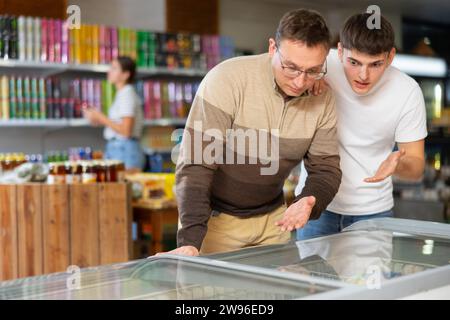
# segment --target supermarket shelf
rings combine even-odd
[[[145,120],[144,123],[145,125],[150,126],[171,126],[169,125],[178,126],[184,126],[186,123],[186,119],[182,118],[172,118],[174,119],[168,118],[164,118],[166,119],[157,119]]]
[[[0,127],[66,127],[71,126],[70,124],[70,120],[66,119],[56,119],[34,120],[28,120],[15,119],[11,120],[1,120],[0,123]]]
[[[87,120],[83,119],[45,119],[41,120],[23,119],[14,119],[10,120],[0,120],[0,127],[87,127],[91,126]],[[184,126],[186,122],[186,119],[156,119],[152,120],[145,120],[144,123],[145,126],[168,126],[172,125],[179,126]]]
[[[172,153],[175,146],[171,147],[147,147],[143,149],[144,153],[146,154],[163,153]]]
[[[109,69],[109,65],[77,64],[49,63],[51,62],[35,62],[15,60],[0,60],[0,68],[4,68],[8,69],[12,68],[19,69],[31,69],[55,73],[72,72],[81,72],[105,74]],[[199,77],[206,75],[207,71],[199,69],[177,69],[156,67],[154,68],[138,68],[138,76],[148,76],[163,75],[176,76]]]

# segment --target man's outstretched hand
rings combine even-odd
[[[166,254],[182,255],[187,256],[199,256],[199,251],[193,246],[183,246],[167,252],[165,252],[157,253],[156,256],[160,256]]]
[[[316,202],[316,198],[313,196],[309,196],[301,199],[290,206],[285,212],[282,219],[276,222],[276,226],[280,226],[282,231],[290,231],[301,228],[307,223],[311,214],[313,208]]]
[[[383,161],[374,176],[364,179],[364,182],[373,183],[382,181],[387,178],[394,174],[396,170],[401,158],[405,155],[406,151],[402,149],[402,150],[394,152],[391,153],[386,160]]]

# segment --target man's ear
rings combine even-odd
[[[338,42],[337,47],[339,60],[342,62],[343,62],[343,47],[341,43],[342,42]]]
[[[392,62],[396,54],[396,51],[395,46],[394,49],[393,47],[389,53],[388,58],[388,64],[389,66]]]
[[[276,41],[272,38],[270,38],[269,41],[269,45],[268,52],[270,57],[274,57],[272,56],[275,54],[276,50]]]

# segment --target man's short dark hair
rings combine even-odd
[[[323,44],[328,49],[330,46],[330,33],[328,28],[324,19],[317,11],[304,9],[298,9],[286,13],[279,22],[275,39],[278,46],[282,40],[300,41],[305,43],[307,47],[312,47]]]
[[[360,52],[372,55],[376,55],[391,51],[395,44],[395,36],[393,28],[389,21],[381,15],[380,19],[380,29],[368,29],[367,22],[372,14],[368,13],[359,13],[361,14],[356,14],[348,18],[343,27],[340,33],[340,41],[343,47],[350,50],[355,49]]]

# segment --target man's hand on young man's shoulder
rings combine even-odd
[[[310,90],[309,88],[309,93],[313,95],[313,96],[317,96],[322,94],[328,91],[329,87],[329,86],[325,79],[321,78],[323,79],[317,80],[315,81],[313,86]]]

